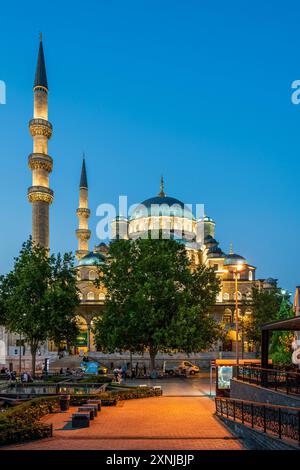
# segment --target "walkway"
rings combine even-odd
[[[162,397],[123,401],[115,407],[103,407],[101,412],[89,428],[73,430],[70,425],[70,414],[77,409],[72,407],[69,412],[46,416],[43,421],[53,424],[54,437],[21,445],[10,446],[5,449],[12,450],[85,450],[90,449],[119,450],[139,449],[161,450],[199,449],[208,450],[238,450],[243,449],[242,445],[214,416],[215,405],[213,400],[205,396],[199,397],[184,396],[178,397],[162,396]]]

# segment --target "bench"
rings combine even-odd
[[[98,408],[97,404],[89,404],[85,403],[80,406],[82,407],[86,407],[93,408],[94,410],[94,416],[96,417],[98,414]]]
[[[85,412],[90,414],[90,420],[94,420],[95,415],[96,417],[95,410],[96,412],[95,408],[88,406],[80,406],[78,409],[79,412]]]
[[[82,428],[89,427],[90,423],[90,412],[77,412],[72,414],[72,427],[75,428]]]
[[[101,400],[96,400],[97,399],[93,400],[88,400],[87,403],[89,405],[97,405],[98,412],[99,411],[101,411]]]

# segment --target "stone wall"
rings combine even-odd
[[[252,384],[247,383],[236,379],[231,379],[230,397],[233,398],[251,401],[273,404],[292,407],[300,407],[300,397],[285,394],[285,393],[276,391]]]
[[[297,444],[293,445],[286,442],[275,437],[273,437],[256,429],[253,429],[240,423],[231,420],[224,417],[218,416],[217,418],[221,420],[229,429],[230,431],[240,439],[247,450],[299,450]]]

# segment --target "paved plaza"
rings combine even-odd
[[[53,423],[54,437],[25,444],[7,447],[6,449],[23,450],[79,450],[96,449],[119,450],[134,449],[171,450],[175,449],[238,450],[243,449],[242,443],[232,435],[214,415],[215,408],[214,401],[199,390],[202,381],[195,379],[188,380],[174,379],[163,384],[164,396],[160,397],[123,401],[119,402],[116,407],[104,407],[96,419],[92,421],[89,428],[81,429],[71,429],[71,415],[77,408],[72,408],[66,413],[60,413],[44,417],[42,422]]]

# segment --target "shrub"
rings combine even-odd
[[[4,445],[44,437],[51,435],[51,428],[36,421],[46,414],[59,411],[59,397],[55,396],[56,397],[46,397],[36,398],[8,410],[0,414],[0,445]]]

